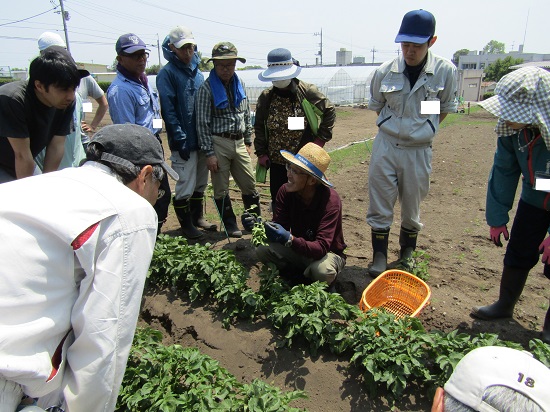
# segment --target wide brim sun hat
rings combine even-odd
[[[550,133],[548,127],[550,123],[550,72],[538,67],[526,67],[514,71],[501,78],[496,87],[494,96],[479,103],[479,105],[500,119],[499,121],[506,121],[531,125],[539,129],[547,147],[550,149]]]
[[[326,179],[325,173],[330,163],[330,157],[324,149],[317,145],[310,142],[305,145],[296,155],[286,150],[280,150],[281,155],[290,163],[296,166],[308,174],[317,179],[324,185],[328,187],[334,186]]]
[[[301,73],[301,68],[296,60],[292,58],[292,56],[289,50],[282,48],[271,50],[267,57],[267,69],[257,75],[260,81],[278,81],[296,78]]]

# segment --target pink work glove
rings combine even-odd
[[[509,240],[509,234],[507,229],[505,225],[503,226],[495,227],[491,226],[490,229],[490,235],[491,239],[496,246],[502,247],[503,245],[500,238],[501,233],[503,235],[505,240]]]
[[[325,141],[319,138],[315,138],[313,142],[315,144],[319,146],[320,147],[324,147],[325,143],[326,143]]]
[[[550,236],[549,236],[540,244],[539,249],[539,251],[542,255],[541,261],[546,265],[550,265]]]
[[[267,169],[269,169],[270,165],[270,160],[268,156],[264,154],[259,157],[258,156],[258,160],[259,164]]]

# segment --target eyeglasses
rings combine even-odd
[[[287,162],[286,167],[287,172],[293,175],[303,175],[307,173],[298,170],[292,167],[290,163],[288,163]]]
[[[147,52],[143,52],[143,53],[136,54],[138,53],[128,54],[123,54],[123,56],[132,58],[134,60],[140,60],[145,59],[146,61],[149,57],[149,53]]]
[[[224,70],[229,71],[235,68],[236,66],[236,64],[235,63],[226,65],[218,63],[216,64],[216,68],[220,68],[220,70]]]

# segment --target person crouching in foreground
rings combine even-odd
[[[0,211],[0,297],[0,411],[12,412],[30,402],[44,408],[59,406],[68,411],[105,412],[114,410],[136,326],[144,284],[153,252],[157,231],[157,217],[153,207],[159,195],[160,183],[166,173],[176,181],[178,176],[165,162],[161,144],[147,128],[137,125],[124,124],[106,126],[99,131],[87,147],[87,158],[82,166],[18,180],[0,185],[2,204]]]
[[[331,158],[324,149],[313,143],[308,143],[295,155],[285,150],[280,151],[286,162],[288,182],[279,189],[276,199],[276,205],[273,216],[273,221],[264,223],[266,235],[270,245],[256,247],[256,255],[262,263],[274,263],[282,275],[291,276],[290,283],[305,283],[320,281],[332,284],[345,265],[346,259],[344,252],[346,245],[343,238],[342,221],[342,205],[340,197],[325,176]],[[252,230],[257,217],[247,214],[242,217],[243,225],[248,230]]]

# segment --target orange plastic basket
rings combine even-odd
[[[415,317],[428,303],[431,293],[429,286],[423,281],[410,273],[400,270],[387,270],[381,274],[373,281],[368,286],[363,292],[359,306],[363,312],[376,307],[383,308],[392,313],[399,319],[406,316]]]

